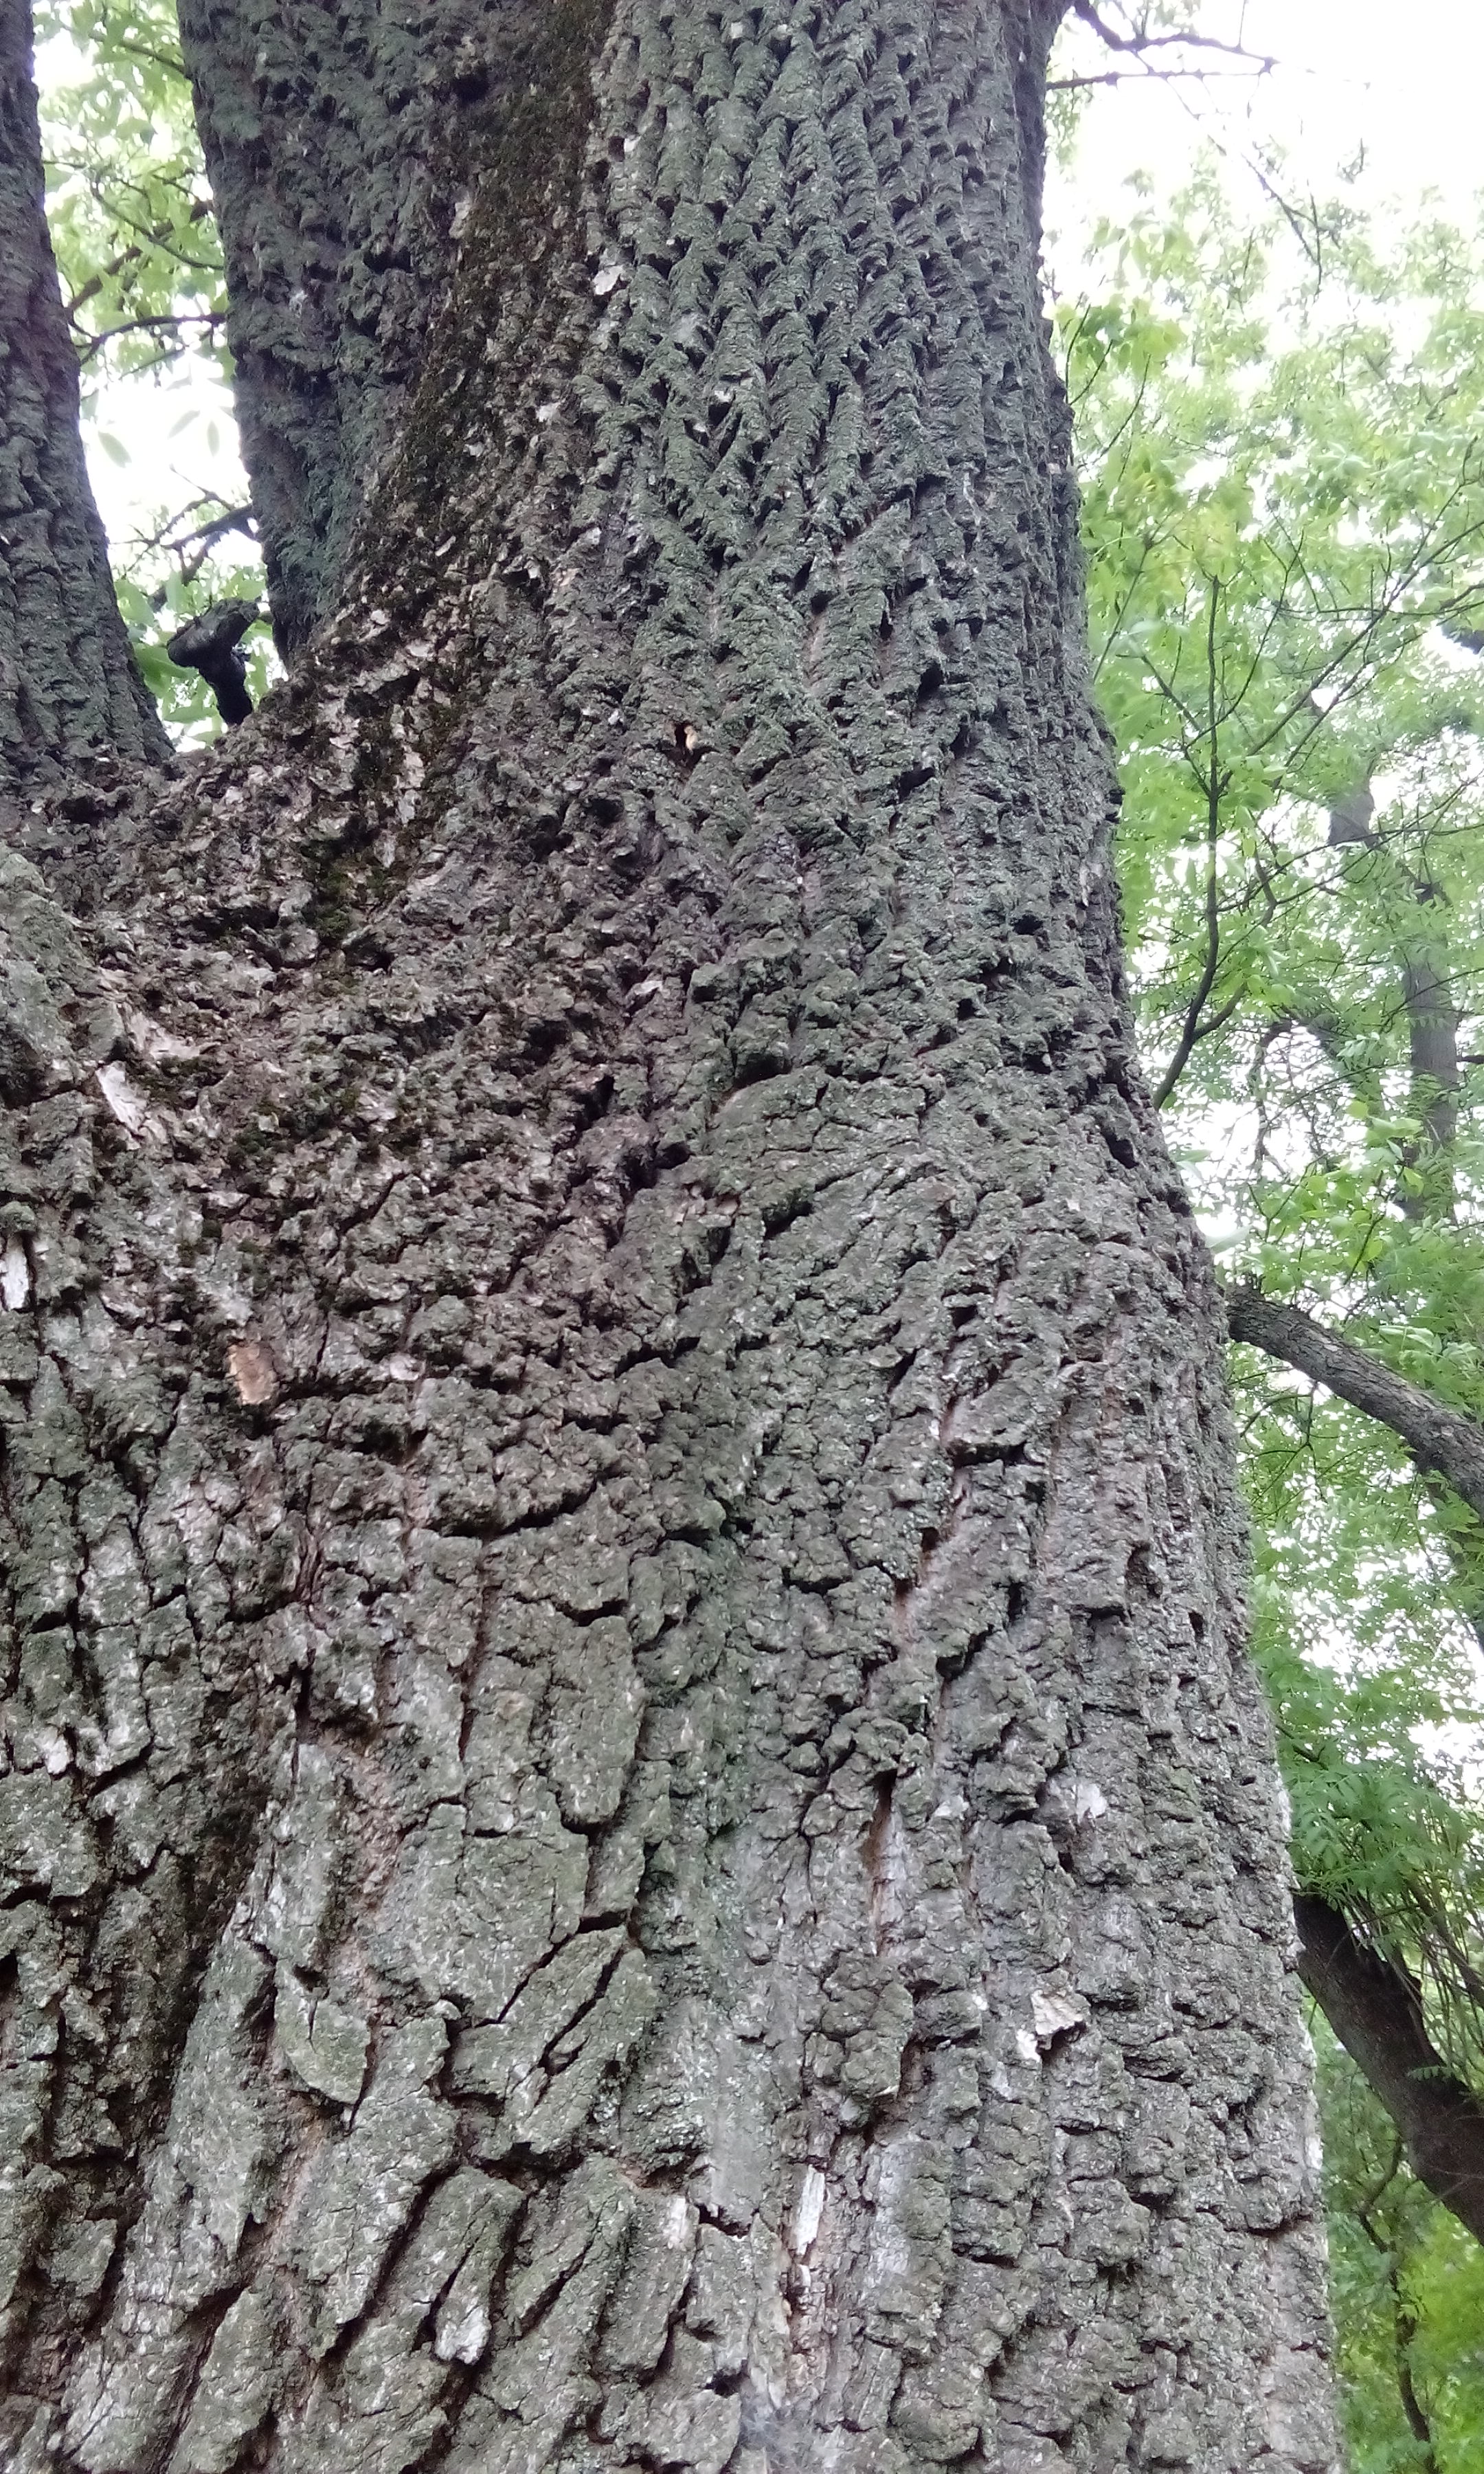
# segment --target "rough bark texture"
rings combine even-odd
[[[1390,1427],[1424,1469],[1442,1476],[1479,1516],[1484,1519],[1484,1434],[1473,1419],[1450,1408],[1362,1349],[1331,1334],[1298,1306],[1265,1298],[1254,1285],[1240,1282],[1225,1291],[1230,1335],[1317,1381],[1366,1415]]]
[[[544,81],[491,135],[439,342],[345,602],[292,683],[169,797],[94,829],[38,817],[26,844],[78,928],[14,859],[17,934],[51,990],[50,1090],[12,1119],[4,1346],[16,1423],[4,1484],[18,1637],[5,1795],[10,2464],[105,2474],[691,2468],[702,2474],[914,2474],[929,2466],[1328,2474],[1323,2259],[1277,1773],[1241,1636],[1240,1558],[1213,1281],[1137,1076],[1116,971],[1107,758],[1088,704],[1065,427],[1041,328],[1034,249],[1046,8],[858,0],[776,12],[624,0],[556,12]]]
[[[547,85],[575,0],[351,0],[337,7],[293,0],[180,0],[181,41],[226,246],[239,415],[279,649],[292,653],[334,604],[352,530],[421,367],[427,336],[469,209],[479,162],[527,112],[529,94]]]
[[[44,180],[33,77],[30,0],[0,0],[0,795],[86,770],[99,756],[163,761],[169,747],[135,666],[114,598],[105,538],[91,497],[79,436],[79,379],[44,215]]]
[[[1484,2243],[1484,2104],[1448,2068],[1428,2035],[1419,1989],[1394,1962],[1360,1940],[1343,1915],[1321,1898],[1300,1893],[1295,1901],[1304,1979],[1338,2036],[1395,2122],[1412,2171],[1476,2239]]]

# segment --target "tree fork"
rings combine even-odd
[[[62,802],[30,820],[13,880],[36,1062],[13,1116],[0,1345],[18,1409],[4,1477],[17,1641],[3,1831],[12,2049],[5,2260],[11,2462],[107,2474],[656,2467],[909,2474],[937,2465],[1330,2474],[1322,2244],[1271,1732],[1242,1649],[1241,1560],[1213,1280],[1131,1056],[1107,860],[1113,785],[1088,695],[1065,412],[1043,344],[1035,266],[1048,7],[855,0],[781,14],[627,0],[556,12],[548,81],[491,118],[466,170],[421,387],[290,682],[167,794],[88,833]]]

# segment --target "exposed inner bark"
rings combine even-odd
[[[1066,427],[1040,327],[1033,239],[1048,9],[864,0],[774,15],[622,0],[590,80],[573,12],[544,85],[494,128],[426,385],[363,535],[361,584],[283,691],[163,803],[114,819],[102,853],[59,812],[26,838],[83,924],[76,934],[16,861],[18,934],[51,1005],[46,1089],[12,1121],[5,1371],[31,1422],[5,1469],[20,1629],[5,1831],[13,2178],[7,2258],[12,2462],[99,2474],[653,2468],[904,2474],[936,2465],[1329,2474],[1323,2265],[1275,1768],[1233,1581],[1241,1564],[1212,1278],[1131,1060],[1109,877],[1110,769],[1087,696]]]
[[[1359,1939],[1343,1915],[1323,1899],[1300,1893],[1294,1904],[1303,1949],[1300,1965],[1304,1980],[1338,2036],[1396,2122],[1412,2171],[1478,2240],[1484,2243],[1484,2104],[1449,2071],[1427,2033],[1419,1989],[1396,1963]]]
[[[32,64],[32,14],[29,0],[0,0],[0,795],[85,772],[96,758],[164,762],[170,747],[135,667],[115,601],[105,539],[92,498],[79,437],[79,376],[44,216],[44,181]]]

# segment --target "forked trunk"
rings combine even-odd
[[[1323,2269],[1277,1777],[1241,1637],[1240,1563],[1213,1283],[1135,1070],[1114,950],[1109,765],[1087,692],[1065,412],[1046,356],[1035,274],[1045,9],[1018,0],[841,0],[764,12],[684,0],[544,9],[540,76],[495,89],[469,147],[422,384],[326,626],[286,691],[166,799],[98,827],[37,817],[28,845],[79,931],[26,878],[15,931],[52,991],[49,1042],[12,1118],[4,1359],[16,1419],[5,1483],[20,1648],[6,1797],[11,2464],[111,2474],[686,2469],[710,2474],[911,2474],[935,2465],[1328,2474]]]

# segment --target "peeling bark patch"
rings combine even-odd
[[[227,1350],[227,1363],[239,1398],[244,1405],[265,1405],[275,1397],[278,1388],[278,1378],[271,1351],[261,1340],[247,1340],[234,1345]]]

